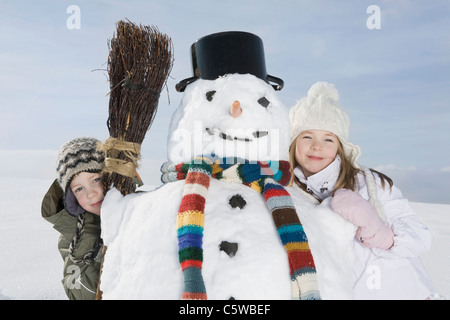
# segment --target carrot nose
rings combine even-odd
[[[231,107],[230,112],[231,116],[235,118],[239,117],[241,115],[242,111],[241,107],[240,106],[240,102],[238,101],[234,101]]]

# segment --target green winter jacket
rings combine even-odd
[[[67,296],[72,300],[86,300],[95,299],[97,286],[99,279],[101,252],[101,247],[98,255],[90,265],[84,262],[74,263],[69,256],[69,247],[77,228],[77,218],[69,214],[64,207],[64,195],[62,190],[57,181],[55,180],[44,197],[42,204],[41,211],[43,218],[53,224],[53,228],[61,233],[58,243],[58,248],[64,261],[63,277],[62,282]],[[90,250],[95,248],[100,238],[100,217],[87,211],[85,214],[85,221],[84,232],[79,242],[74,251],[74,260],[82,259],[85,254]]]

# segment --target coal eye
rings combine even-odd
[[[270,101],[265,97],[263,97],[259,99],[258,102],[259,104],[265,108],[267,108],[270,103]]]
[[[216,92],[217,91],[212,90],[214,91],[210,91],[206,93],[206,97],[208,101],[212,101],[213,97]]]

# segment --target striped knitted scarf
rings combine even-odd
[[[233,158],[226,158],[220,159],[213,157],[199,157],[188,163],[175,164],[171,163],[164,163],[161,169],[163,174],[161,179],[164,183],[186,179],[183,194],[177,218],[177,230],[179,250],[179,259],[184,277],[184,291],[181,299],[207,299],[206,289],[202,278],[204,213],[206,197],[211,177],[225,182],[242,183],[262,193],[270,211],[279,236],[287,252],[289,264],[293,299],[320,299],[316,277],[315,265],[309,247],[307,238],[297,214],[292,200],[288,192],[283,188],[291,182],[291,174],[288,161],[254,162]]]

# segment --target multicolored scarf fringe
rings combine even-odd
[[[166,183],[185,179],[185,185],[177,218],[177,229],[179,249],[179,259],[184,276],[184,291],[181,299],[208,299],[202,275],[203,251],[202,246],[203,238],[205,201],[211,177],[225,182],[242,183],[262,193],[269,209],[281,240],[287,252],[292,283],[292,299],[320,299],[316,276],[315,266],[306,235],[296,212],[294,204],[289,194],[284,187],[290,184],[292,177],[288,161],[252,162],[246,160],[234,158],[219,158],[213,156],[209,157],[198,157],[189,163],[178,164],[164,163],[161,169],[163,173],[161,180]]]

